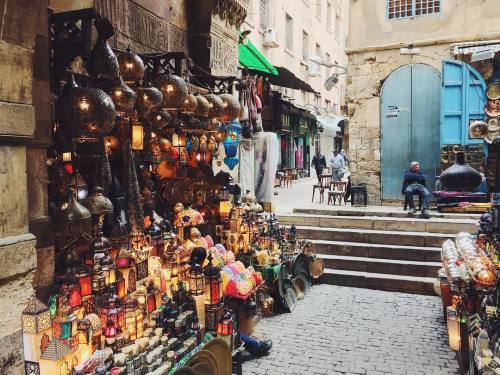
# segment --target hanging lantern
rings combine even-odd
[[[239,160],[236,156],[238,152],[238,146],[240,141],[241,133],[241,127],[238,121],[234,120],[236,121],[231,121],[228,125],[228,135],[223,143],[226,155],[224,162],[231,170],[238,164]]]
[[[118,139],[114,136],[113,135],[109,135],[104,137],[103,137],[105,148],[106,153],[109,154],[114,152],[118,150],[120,144]]]
[[[188,288],[191,295],[196,296],[202,295],[204,292],[204,277],[202,271],[201,266],[197,264],[192,264],[187,274]]]
[[[44,375],[47,374],[67,375],[71,374],[72,362],[71,358],[72,354],[72,349],[62,341],[56,338],[53,338],[43,351],[40,357],[39,370],[40,368],[40,374]]]
[[[210,110],[210,104],[208,100],[203,96],[199,95],[196,95],[195,97],[197,101],[197,109],[195,113],[197,116],[206,118],[209,114]]]
[[[76,280],[77,280],[80,287],[80,290],[82,298],[88,296],[92,294],[92,277],[88,268],[88,267],[83,266],[75,275]]]
[[[115,323],[116,327],[123,327],[125,323],[124,318],[124,313],[123,308],[120,304],[120,301],[118,297],[114,292],[113,288],[109,288],[107,294],[107,299],[103,307],[100,309],[99,314],[101,321],[102,325],[106,327],[106,323],[111,320]]]
[[[116,323],[112,320],[108,320],[106,324],[105,331],[104,330],[105,341],[107,346],[111,346],[115,343],[117,334],[117,330]]]
[[[169,73],[170,74],[163,74],[158,76],[156,80],[156,87],[159,88],[163,95],[163,107],[168,110],[176,110],[182,108],[186,99],[188,95],[188,91],[186,82],[180,77]]]
[[[207,94],[209,95],[205,95],[205,97],[209,103],[209,110],[208,117],[213,120],[219,119],[223,112],[224,107],[222,99],[218,96],[214,94]]]
[[[94,20],[94,24],[98,34],[97,40],[91,52],[88,60],[86,66],[88,73],[95,78],[100,79],[115,79],[119,77],[119,66],[117,58],[107,41],[111,37],[114,35],[114,29],[109,20],[103,17],[99,17]]]
[[[131,146],[133,150],[139,151],[144,149],[144,129],[142,125],[138,122],[137,122],[132,125],[132,142]]]
[[[460,349],[460,321],[459,316],[457,312],[456,307],[452,306],[448,306],[446,309],[447,311],[447,327],[448,331],[449,345],[452,350],[457,351]]]
[[[92,215],[99,216],[109,214],[113,212],[113,205],[111,201],[103,194],[103,188],[99,186],[95,186],[93,192],[89,197],[84,203],[89,210]]]
[[[122,76],[124,81],[130,84],[136,83],[144,77],[145,69],[144,63],[140,56],[135,53],[128,47],[124,52],[119,53],[117,57],[121,76]]]
[[[234,318],[230,311],[226,310],[224,314],[218,323],[217,328],[217,336],[226,341],[232,353],[233,350],[233,340],[234,336],[235,328]]]
[[[72,74],[69,81],[64,87],[55,107],[56,115],[56,120],[64,130],[64,132],[74,138],[99,138],[109,133],[114,125],[116,117],[116,112],[114,104],[111,98],[102,90],[95,88],[83,88],[77,86]]]
[[[75,315],[71,313],[70,307],[65,307],[61,315],[56,317],[53,322],[53,333],[54,337],[62,340],[66,342],[66,340],[70,340],[72,337],[77,335],[77,319]]]
[[[139,338],[143,337],[143,326],[144,316],[143,311],[140,307],[136,299],[132,297],[127,299],[125,307],[125,327],[129,333],[131,341],[134,341]]]
[[[160,110],[156,110],[154,111],[150,111],[147,115],[147,121],[151,128],[157,131],[159,131],[165,127],[171,122],[171,118],[170,114],[166,111]]]
[[[23,311],[21,316],[23,333],[28,334],[37,334],[46,331],[52,327],[51,318],[49,308],[38,299],[34,296],[29,299],[26,307]]]
[[[198,108],[198,103],[197,98],[194,94],[189,94],[186,98],[184,102],[183,108],[182,108],[185,113],[192,114],[196,112]]]
[[[122,115],[126,115],[132,111],[135,105],[137,97],[136,93],[128,86],[123,82],[122,77],[114,80],[99,81],[98,87],[108,94],[114,102],[115,108],[118,113]]]
[[[160,90],[155,87],[148,87],[146,88],[138,88],[136,91],[137,95],[136,106],[139,112],[144,115],[153,110],[160,108],[163,102],[163,95]]]
[[[205,326],[207,330],[215,331],[217,328],[217,324],[223,313],[222,279],[219,267],[213,266],[212,261],[213,257],[210,252],[208,256],[209,263],[204,272],[205,276]]]
[[[220,97],[222,99],[223,105],[222,115],[220,117],[220,122],[229,122],[237,119],[239,115],[240,109],[240,105],[238,99],[234,95],[230,94],[221,94]]]
[[[57,207],[52,216],[55,221],[63,232],[70,234],[79,228],[88,227],[88,225],[91,214],[87,208],[74,199],[74,195],[70,193],[67,196],[67,200]]]

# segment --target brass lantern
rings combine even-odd
[[[69,81],[64,87],[55,107],[56,113],[56,119],[67,134],[74,138],[80,138],[84,137],[97,138],[106,135],[113,128],[116,118],[116,113],[115,106],[112,99],[102,90],[95,88],[83,88],[78,86],[75,81],[72,74]]]
[[[209,110],[208,117],[211,119],[219,119],[223,112],[224,106],[223,108],[223,103],[222,99],[218,96],[214,94],[209,94],[204,97],[208,100],[209,104]]]
[[[37,334],[51,328],[52,325],[50,312],[47,306],[34,296],[30,298],[26,307],[23,311],[21,316],[22,322],[22,327],[23,333],[32,334]]]
[[[221,94],[220,97],[223,102],[223,110],[220,119],[221,122],[229,122],[238,118],[240,110],[240,105],[237,98],[231,94]]]
[[[148,87],[146,88],[139,88],[136,90],[137,94],[137,98],[136,105],[137,108],[140,113],[145,114],[158,108],[160,108],[163,102],[163,95],[160,90],[155,87]]]
[[[189,94],[186,98],[184,102],[183,111],[189,114],[191,114],[195,113],[198,107],[198,102],[196,96],[192,94]]]
[[[212,265],[213,256],[210,252],[208,256],[209,263],[205,270],[205,298],[204,296],[205,304],[205,326],[207,330],[215,331],[217,328],[217,324],[224,313],[222,289],[222,279],[219,268]]]
[[[207,99],[203,96],[199,95],[196,95],[195,97],[197,101],[197,109],[195,114],[198,116],[203,117],[208,117],[210,109],[210,104]]]
[[[171,120],[171,116],[170,115],[167,111],[159,110],[154,110],[156,111],[151,111],[147,114],[146,118],[148,123],[151,127],[153,129],[157,131],[159,131],[169,124]]]
[[[191,295],[198,296],[204,294],[204,277],[202,271],[201,266],[197,264],[192,264],[190,268],[187,273],[187,278],[189,291]]]
[[[163,95],[163,107],[168,110],[176,110],[182,108],[186,99],[188,95],[188,90],[186,82],[180,77],[176,75],[170,74],[162,74],[157,77],[156,83],[156,87],[159,88]]]
[[[121,75],[126,83],[132,84],[138,82],[144,77],[145,69],[144,63],[142,59],[128,47],[127,47],[126,51],[120,53],[117,57],[119,65]]]
[[[136,93],[128,86],[124,82],[121,77],[117,79],[113,80],[99,81],[99,87],[107,93],[112,99],[115,106],[116,111],[120,114],[124,115],[131,112],[134,108],[137,97]]]
[[[103,138],[105,147],[105,150],[108,155],[118,150],[120,144],[118,138],[112,135],[108,135]]]

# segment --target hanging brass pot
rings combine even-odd
[[[211,119],[219,119],[223,112],[224,107],[222,99],[218,96],[214,94],[207,94],[209,95],[205,95],[205,97],[209,103],[209,110],[208,117]]]
[[[207,99],[203,96],[199,95],[196,95],[195,97],[197,101],[197,109],[195,114],[200,117],[208,117],[210,109],[210,104]]]
[[[117,58],[119,65],[120,73],[122,77],[125,82],[131,84],[135,83],[139,81],[144,77],[145,69],[144,63],[140,56],[135,53],[128,46],[126,51],[120,53]]]
[[[161,107],[163,100],[163,96],[160,90],[155,87],[149,87],[145,88],[137,88],[137,97],[136,106],[138,110],[141,114],[145,114],[156,109]]]
[[[219,96],[223,102],[223,107],[222,114],[220,117],[220,122],[229,122],[238,118],[240,110],[240,105],[238,99],[234,95],[230,94],[222,94]]]
[[[109,80],[99,81],[98,86],[108,94],[112,99],[115,105],[116,111],[120,114],[124,115],[132,111],[135,105],[137,97],[136,93],[128,86],[125,83],[122,79],[123,78],[119,78],[115,80]]]
[[[76,84],[72,74],[69,81],[64,87],[60,96],[56,103],[56,119],[63,128],[65,133],[75,138],[88,137],[97,138],[107,134],[113,128],[116,118],[116,112],[114,104],[111,98],[102,90],[95,88],[86,88],[80,87]]]
[[[170,74],[162,74],[157,77],[155,86],[162,92],[163,96],[163,107],[168,110],[177,110],[182,108],[186,99],[188,95],[188,90],[186,82],[180,77],[176,75]]]
[[[148,123],[153,129],[158,131],[162,129],[166,126],[171,122],[171,118],[170,114],[166,111],[160,110],[154,110],[156,111],[151,111],[147,114],[146,118]]]

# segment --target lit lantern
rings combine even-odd
[[[106,326],[104,333],[106,345],[111,346],[115,343],[117,334],[117,330],[116,323],[112,320],[108,320]]]
[[[82,297],[82,304],[85,314],[89,314],[93,312],[94,310],[94,306],[95,298],[93,295],[89,295],[89,296]]]
[[[101,338],[103,327],[101,320],[97,314],[93,313],[86,315],[85,319],[89,320],[92,326],[92,342],[93,348],[99,348],[101,344]]]
[[[202,271],[201,266],[197,264],[192,264],[190,268],[187,273],[188,289],[192,296],[196,296],[204,294],[204,277]]]
[[[54,337],[63,340],[67,340],[76,335],[77,333],[77,320],[75,315],[71,313],[71,311],[67,306],[60,316],[56,316],[53,323],[53,331]]]
[[[188,90],[186,82],[180,77],[169,73],[170,74],[162,74],[157,77],[155,86],[162,92],[163,96],[163,107],[168,110],[174,110],[181,109],[183,106],[185,101],[188,96]]]
[[[112,285],[116,283],[116,266],[115,264],[110,257],[105,257],[105,258],[102,262],[102,269],[101,267],[102,273],[105,278],[105,285],[107,286]]]
[[[75,276],[76,280],[78,280],[78,283],[80,287],[81,296],[84,297],[91,295],[92,291],[92,277],[87,267],[82,267]]]
[[[213,258],[210,252],[208,256],[209,263],[205,270],[205,326],[207,330],[215,331],[217,328],[217,324],[223,313],[222,279],[219,268],[212,265],[212,260]]]
[[[456,309],[454,306],[447,306],[447,327],[448,331],[449,345],[452,350],[457,351],[460,349],[460,319]]]
[[[234,326],[234,319],[233,315],[227,310],[219,321],[217,327],[217,336],[227,342],[232,352],[233,348]]]
[[[85,318],[78,321],[78,326],[77,324],[78,332],[78,343],[79,345],[76,353],[75,353],[78,359],[80,364],[84,363],[88,359],[89,359],[93,352],[92,348],[93,334],[91,321]]]
[[[156,310],[161,304],[161,292],[159,288],[152,282],[148,285],[147,290],[147,313],[150,314]]]
[[[160,227],[153,220],[148,228],[147,227],[146,233],[150,239],[150,246],[152,247],[151,254],[153,256],[162,256],[164,248],[164,244],[162,232]]]
[[[129,333],[130,339],[134,341],[139,338],[143,337],[143,328],[144,314],[137,301],[135,298],[131,298],[126,301],[125,312],[125,327]]]
[[[127,292],[125,279],[120,271],[118,271],[117,281],[116,283],[116,287],[118,298],[122,299],[126,297]]]
[[[138,287],[135,293],[136,298],[139,305],[144,311],[147,311],[146,301],[147,295],[147,291],[145,287],[143,286],[139,286],[141,287]]]
[[[73,365],[72,350],[62,341],[56,338],[54,338],[47,346],[40,356],[40,374],[45,375],[45,374],[56,375],[70,375]]]
[[[52,326],[49,308],[34,296],[30,298],[26,307],[23,311],[21,316],[22,322],[24,357],[26,369],[27,368],[33,369],[33,373],[36,374],[39,369],[39,359],[43,350],[48,344],[52,336]]]
[[[70,307],[73,308],[81,307],[82,305],[82,298],[79,284],[74,284],[68,287],[68,302]]]
[[[229,200],[219,201],[219,212],[221,219],[222,220],[228,217],[231,211],[232,205],[230,201]]]
[[[143,126],[139,123],[134,123],[132,126],[132,142],[131,146],[133,150],[139,151],[144,149],[144,130]]]
[[[111,320],[115,323],[116,327],[123,327],[125,323],[124,320],[124,313],[123,308],[120,304],[118,297],[111,288],[108,292],[107,298],[106,302],[99,312],[101,321],[103,326],[106,326],[107,322]]]

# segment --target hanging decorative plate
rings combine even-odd
[[[487,118],[486,122],[488,126],[488,131],[492,132],[499,131],[500,129],[499,122],[498,118],[494,117],[490,118]]]
[[[488,126],[486,122],[478,120],[471,123],[469,127],[469,137],[473,139],[481,138],[485,136],[488,130]]]
[[[484,139],[488,144],[492,144],[494,141],[500,137],[500,131],[494,131],[492,132],[488,131],[484,138]]]
[[[488,99],[492,100],[496,100],[500,99],[500,83],[492,83],[487,87],[486,91],[486,95]]]
[[[496,117],[500,115],[500,100],[488,100],[484,108],[484,112],[490,117]]]

